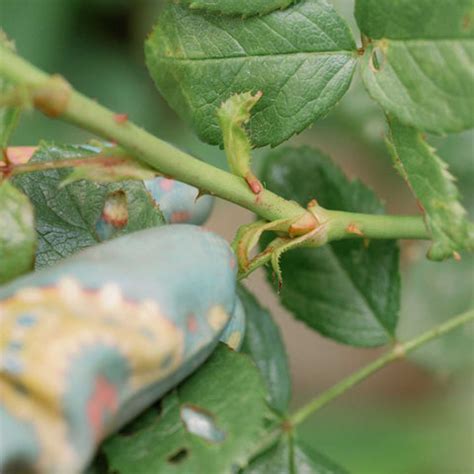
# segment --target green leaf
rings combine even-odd
[[[244,126],[250,118],[250,112],[261,97],[261,92],[258,92],[254,95],[248,92],[233,95],[222,104],[218,109],[217,114],[223,137],[223,141],[229,167],[232,173],[245,179],[249,186],[256,195],[262,191],[261,184],[253,173],[250,166],[251,160],[251,150],[252,146]]]
[[[276,11],[264,16],[245,19],[193,12],[185,7],[169,4],[162,13],[145,47],[147,66],[158,88],[168,102],[184,120],[192,124],[201,139],[212,144],[222,144],[222,136],[216,113],[220,104],[236,93],[262,91],[263,95],[253,110],[248,126],[253,146],[276,145],[302,130],[327,113],[342,98],[350,83],[356,61],[355,44],[348,26],[326,0],[307,0],[299,2],[283,11]]]
[[[245,17],[256,15],[263,15],[277,9],[283,9],[298,0],[181,0],[182,3],[189,6],[189,8],[199,10],[203,9],[215,13],[221,13],[227,15],[239,15]]]
[[[390,119],[390,140],[389,145],[396,167],[410,187],[424,210],[426,223],[431,233],[433,242],[428,254],[429,259],[440,260],[456,255],[456,252],[467,249],[474,250],[474,225],[466,219],[466,212],[459,202],[458,191],[451,176],[447,170],[447,165],[438,157],[433,148],[428,145],[420,132],[413,128],[405,126],[395,119]]]
[[[240,472],[243,474],[274,474],[278,473],[307,474],[344,474],[348,472],[337,465],[327,458],[306,445],[300,440],[284,434],[275,445],[267,451],[252,461],[247,468]]]
[[[450,135],[442,138],[432,137],[433,142],[437,150],[438,155],[448,164],[449,168],[456,179],[456,184],[459,189],[461,196],[461,202],[466,209],[471,219],[474,219],[474,194],[472,190],[474,186],[474,164],[472,158],[472,152],[474,149],[474,131],[472,129],[463,133]]]
[[[20,108],[14,107],[2,106],[0,103],[0,151],[7,147],[10,137],[17,125],[20,115]],[[0,76],[0,97],[5,94],[5,97],[12,88],[12,84]],[[13,51],[15,46],[9,41],[4,32],[0,28],[0,43]],[[3,158],[0,153],[0,162]]]
[[[110,471],[119,474],[179,473],[214,474],[229,472],[247,463],[248,457],[262,437],[270,414],[265,403],[265,390],[258,370],[247,355],[234,352],[221,344],[206,363],[194,374],[163,399],[161,413],[152,408],[118,434],[107,441],[103,447]]]
[[[356,0],[356,15],[361,32],[373,40],[366,50],[362,63],[363,80],[371,96],[381,104],[385,111],[392,114],[405,124],[437,134],[462,131],[474,126],[474,90],[472,86],[474,79],[474,6],[471,0]]]
[[[399,330],[399,337],[403,340],[409,340],[427,329],[443,322],[454,316],[465,312],[474,307],[474,294],[472,290],[474,261],[474,255],[464,255],[461,261],[448,261],[441,265],[427,260],[415,261],[409,268],[404,276],[404,289],[402,301],[402,309]],[[472,350],[474,346],[474,324],[466,324],[452,332],[427,344],[411,354],[408,357],[423,366],[445,375],[453,372],[474,368],[474,359]]]
[[[33,268],[36,245],[36,234],[34,228],[34,218],[33,209],[27,197],[9,182],[5,181],[0,184],[0,285],[24,273],[29,271]]]
[[[144,185],[140,180],[106,185],[88,181],[78,181],[64,187],[59,187],[63,180],[69,176],[70,169],[65,168],[25,174],[15,177],[14,182],[30,199],[36,210],[36,229],[40,238],[36,258],[36,268],[49,265],[80,250],[112,237],[150,227],[164,224],[163,217],[155,205]],[[99,148],[87,145],[79,146],[58,146],[43,143],[30,161],[35,162],[70,159],[94,155],[100,152]],[[111,211],[120,216],[120,223],[108,225],[103,219],[104,211],[108,216]]]
[[[278,412],[283,413],[287,411],[291,395],[291,382],[286,351],[281,337],[280,330],[273,320],[269,311],[262,307],[252,293],[240,284],[237,289],[239,297],[244,307],[246,316],[246,331],[242,351],[250,355],[259,369],[267,387],[269,405]]]
[[[400,292],[398,247],[394,241],[378,240],[368,242],[358,239],[333,242],[320,248],[297,249],[283,255],[281,261],[283,284],[280,294],[281,302],[299,319],[322,334],[343,343],[359,346],[376,346],[384,344],[393,339],[398,317]],[[315,197],[323,207],[351,212],[382,213],[383,208],[373,192],[359,181],[350,182],[332,162],[318,151],[307,148],[283,148],[267,154],[262,180],[270,190],[288,199],[293,199],[303,205]]]

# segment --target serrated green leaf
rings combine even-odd
[[[70,173],[70,169],[64,168],[19,175],[13,181],[30,199],[36,210],[36,228],[39,238],[36,260],[36,268],[47,266],[80,250],[109,238],[149,227],[162,225],[164,220],[159,210],[155,205],[144,185],[140,180],[106,185],[88,181],[79,181],[61,188],[61,183]],[[90,146],[78,146],[74,145],[62,146],[51,145],[43,143],[30,162],[37,162],[70,159],[93,155],[101,152],[98,148]],[[109,202],[125,202],[128,208],[120,210],[126,214],[126,224],[103,234],[100,227],[102,215]],[[113,199],[117,194],[122,192],[124,199],[119,200]]]
[[[191,123],[202,140],[214,144],[222,144],[222,137],[216,113],[219,105],[235,93],[263,91],[263,96],[253,110],[248,126],[253,146],[276,145],[302,130],[327,113],[341,98],[349,86],[356,61],[355,45],[350,29],[326,0],[307,0],[299,2],[283,11],[276,11],[264,16],[245,19],[194,12],[184,7],[171,4],[165,8],[145,47],[148,68],[158,88],[168,102],[184,120]]]
[[[430,147],[420,132],[413,128],[405,126],[395,119],[390,119],[390,137],[389,146],[394,160],[395,166],[407,182],[424,210],[425,221],[431,233],[433,242],[428,254],[429,259],[440,260],[453,256],[457,252],[467,249],[474,250],[474,225],[467,220],[465,211],[458,200],[459,196],[453,178],[447,170],[447,166],[436,154],[434,148]]]
[[[280,294],[281,302],[299,319],[322,334],[343,343],[359,346],[376,346],[384,344],[393,339],[398,317],[400,292],[398,247],[394,241],[384,240],[366,242],[354,239],[334,242],[320,248],[297,249],[284,254],[281,259],[283,282]],[[323,207],[351,212],[382,213],[383,208],[374,193],[358,181],[348,181],[341,171],[325,156],[318,151],[307,148],[283,148],[267,154],[262,180],[270,190],[288,199],[293,199],[303,205],[315,197]],[[268,272],[269,280],[273,276]]]
[[[474,162],[472,154],[474,149],[474,130],[470,130],[460,134],[449,135],[441,139],[432,137],[433,142],[437,150],[437,154],[446,162],[456,179],[456,184],[459,189],[461,196],[461,203],[466,209],[470,218],[474,220],[474,194],[472,190],[474,186]]]
[[[108,440],[103,447],[110,471],[119,474],[179,473],[194,474],[218,474],[234,470],[247,463],[248,457],[264,434],[270,414],[265,401],[265,389],[258,370],[247,355],[234,352],[221,344],[206,363],[193,375],[163,399],[161,414],[151,409],[122,432]]]
[[[371,96],[381,104],[385,111],[392,114],[405,124],[413,126],[421,130],[439,134],[462,131],[474,126],[474,90],[472,86],[474,79],[474,5],[472,0],[356,0],[356,17],[362,32],[373,40],[366,50],[362,63],[363,80]]]
[[[347,471],[313,449],[309,447],[300,440],[287,435],[282,435],[278,442],[267,451],[252,461],[247,468],[241,471],[241,474],[336,474],[346,474]]]
[[[36,246],[36,235],[34,227],[34,218],[33,209],[27,197],[9,182],[5,181],[0,184],[0,285],[32,269],[34,262],[34,257]]]
[[[266,309],[261,306],[254,296],[243,286],[239,284],[238,289],[239,297],[244,307],[246,316],[246,331],[242,351],[250,355],[259,369],[267,387],[269,405],[278,412],[283,413],[287,411],[291,395],[291,380],[286,352],[279,329]]]
[[[182,3],[192,9],[205,10],[215,13],[221,13],[227,15],[239,15],[245,17],[256,15],[263,15],[277,9],[283,9],[298,0],[181,0]]]

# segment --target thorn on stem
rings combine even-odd
[[[460,254],[458,253],[460,252],[454,251],[453,252],[453,256],[454,260],[458,262],[462,259]]]
[[[128,120],[128,114],[124,113],[114,114],[114,121],[118,124],[122,124],[127,122]]]
[[[347,233],[354,234],[363,237],[364,235],[363,233],[357,225],[358,224],[352,223],[350,223],[345,229]]]
[[[249,171],[245,177],[245,179],[249,187],[253,193],[257,195],[261,193],[263,189],[263,187],[261,183],[258,179],[254,174],[250,172]]]
[[[202,189],[198,189],[198,192],[194,200],[195,204],[198,200],[198,199],[204,196],[209,194],[208,192]]]
[[[406,353],[404,346],[399,342],[396,342],[393,349],[394,354],[397,359],[401,359],[405,357]]]

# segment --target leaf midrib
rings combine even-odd
[[[272,54],[263,54],[241,55],[231,56],[213,57],[191,58],[187,57],[163,56],[155,56],[155,59],[173,62],[213,62],[218,61],[241,60],[248,60],[254,58],[271,58],[269,59],[290,56],[306,56],[310,55],[319,56],[331,56],[336,55],[352,57],[356,58],[356,52],[351,50],[342,50],[338,51],[303,51]]]

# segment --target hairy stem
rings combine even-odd
[[[298,410],[291,416],[290,421],[293,426],[297,425],[306,420],[309,416],[340,396],[348,390],[382,368],[393,362],[403,358],[408,353],[415,350],[426,343],[443,335],[461,326],[470,322],[474,322],[474,310],[470,310],[447,321],[404,343],[398,343],[388,352],[369,364],[338,383],[320,395]]]
[[[109,140],[116,142],[132,155],[143,161],[163,174],[197,187],[202,191],[233,202],[254,212],[261,217],[269,221],[302,217],[309,212],[293,201],[286,200],[268,190],[264,190],[256,196],[249,188],[244,179],[200,161],[169,144],[155,137],[136,125],[70,88],[65,81],[58,77],[48,75],[4,47],[0,45],[0,75],[21,87],[31,90],[33,104],[49,116],[60,118]],[[364,217],[367,224],[364,228],[366,238],[407,238],[430,239],[421,218],[409,218],[390,216],[371,216],[357,215],[360,222]],[[358,236],[350,232],[344,233],[345,223],[351,220],[350,214],[329,211],[327,215],[334,220],[332,224],[334,238],[348,238]],[[404,225],[411,225],[405,230]]]

